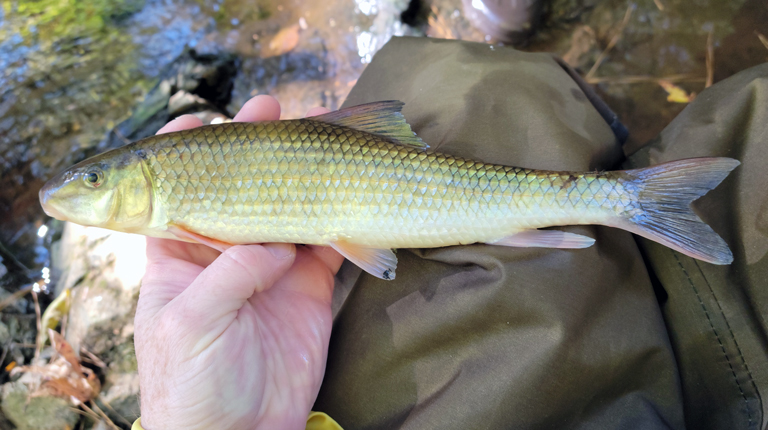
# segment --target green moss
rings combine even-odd
[[[66,428],[73,428],[79,419],[79,415],[74,410],[67,401],[56,397],[44,396],[28,398],[29,393],[25,385],[21,383],[15,382],[3,385],[2,410],[6,417],[21,430],[60,430]]]
[[[133,338],[129,341],[116,346],[107,353],[107,361],[109,362],[110,372],[125,373],[132,373],[138,371],[138,367],[134,347]]]

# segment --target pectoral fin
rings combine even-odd
[[[169,224],[167,230],[169,232],[176,236],[180,239],[202,244],[223,252],[234,244],[229,243],[210,238],[190,231],[184,227],[173,224]]]
[[[587,236],[556,230],[525,230],[492,242],[486,244],[495,245],[517,247],[538,247],[561,248],[585,248],[594,244],[595,240]]]
[[[394,280],[395,274],[397,263],[397,259],[392,250],[363,247],[363,246],[342,241],[330,242],[330,246],[346,258],[370,274],[378,278],[386,280]]]

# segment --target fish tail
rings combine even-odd
[[[662,244],[686,255],[714,264],[723,265],[733,262],[733,256],[726,242],[706,224],[692,211],[690,204],[718,185],[741,162],[728,158],[693,158],[666,163],[655,166],[627,171],[622,173],[636,185],[638,204],[638,208],[634,210],[617,226]]]

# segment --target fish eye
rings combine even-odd
[[[101,170],[97,169],[93,169],[84,173],[83,178],[86,184],[92,187],[98,187],[103,180],[103,174]]]

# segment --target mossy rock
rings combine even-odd
[[[2,391],[2,410],[6,417],[21,430],[59,430],[67,428],[73,428],[79,419],[79,415],[75,412],[73,407],[65,400],[57,397],[47,396],[35,397],[28,399],[29,391],[24,384],[17,382],[3,384]]]

